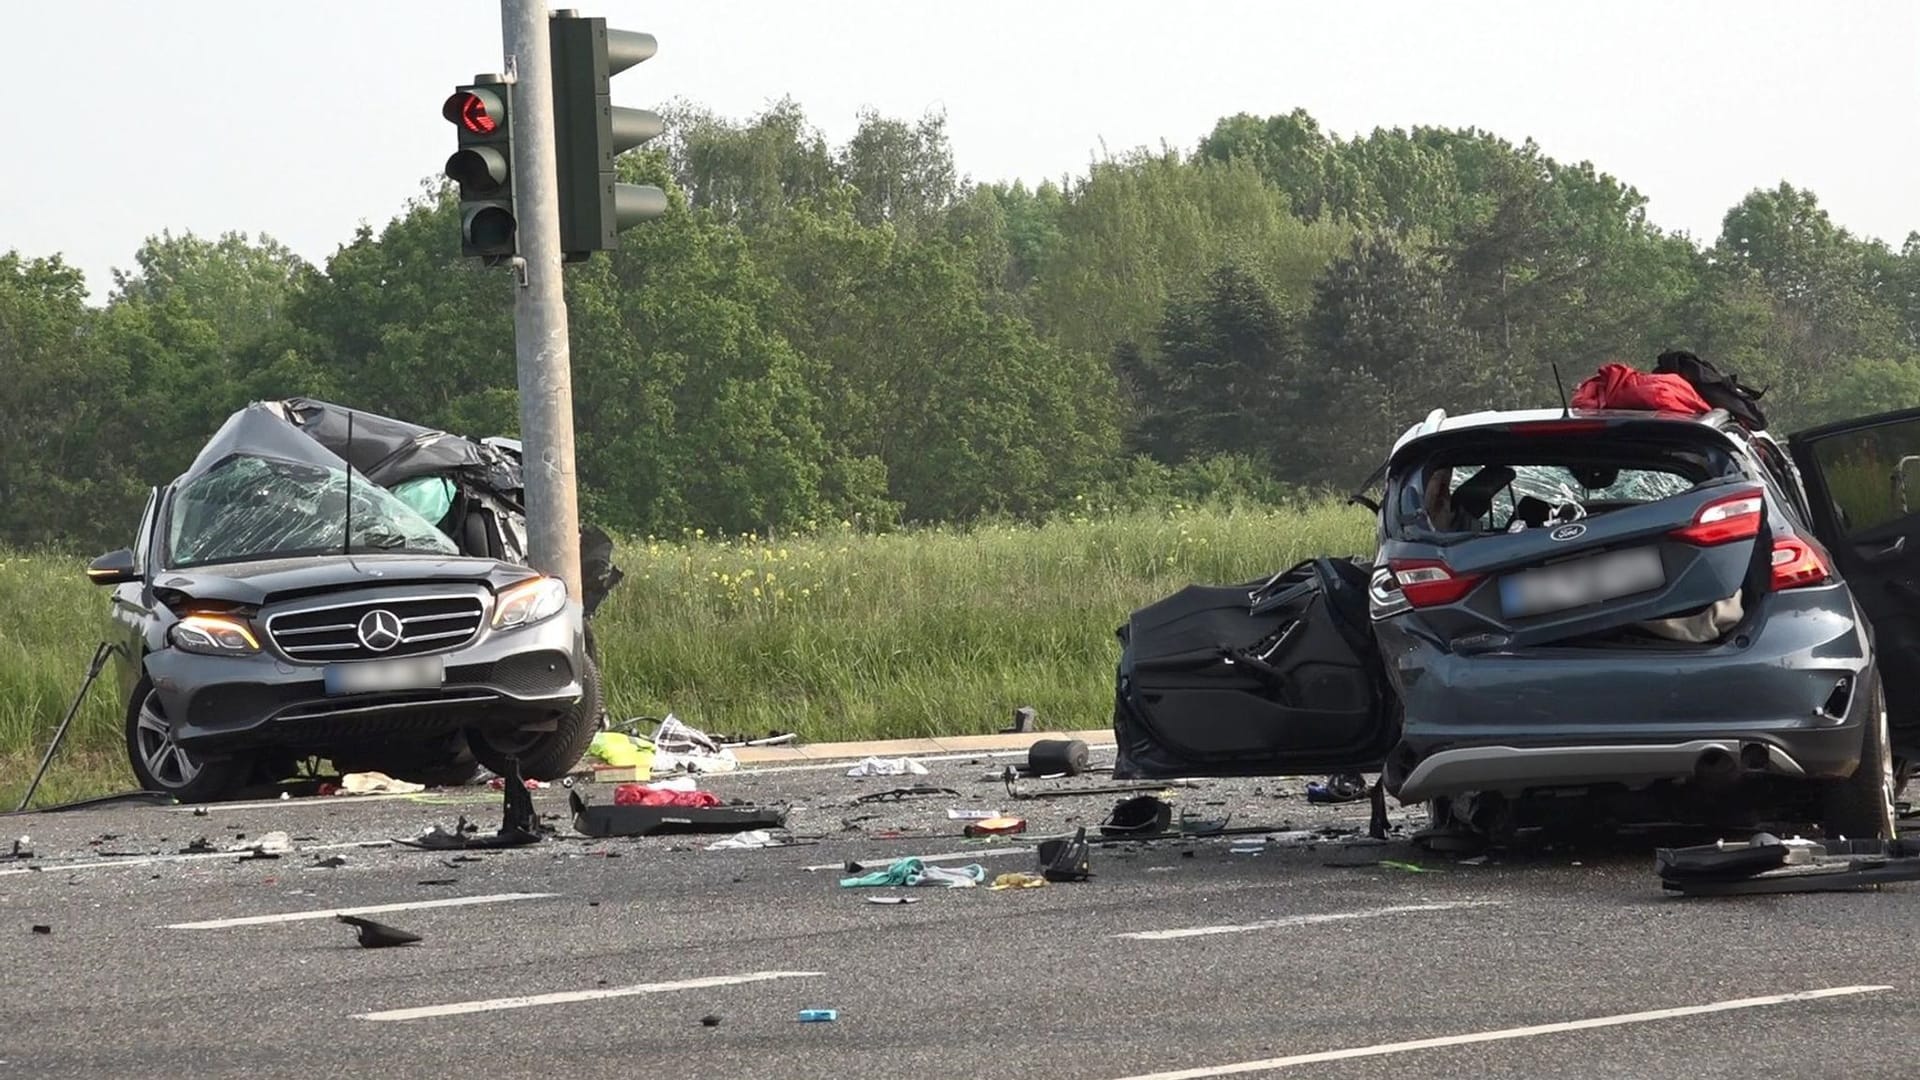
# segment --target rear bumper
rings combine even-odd
[[[1396,618],[1376,625],[1404,710],[1402,738],[1386,763],[1386,788],[1405,803],[1478,790],[1520,794],[1529,789],[1614,784],[1632,788],[1691,778],[1730,763],[1732,772],[1811,778],[1847,777],[1859,762],[1873,653],[1864,623],[1843,586],[1769,596],[1765,615],[1740,639],[1701,649],[1542,648],[1512,653],[1455,654],[1424,640]]]
[[[1662,781],[1686,781],[1717,770],[1763,773],[1792,778],[1806,778],[1807,770],[1785,747],[1765,740],[1699,739],[1678,743],[1532,747],[1488,746],[1457,747],[1424,756],[1398,786],[1397,797],[1407,803],[1469,791],[1488,791],[1518,794],[1530,788],[1582,786],[1605,783],[1635,788]],[[1858,758],[1858,729],[1851,732]]]
[[[255,748],[318,748],[398,736],[429,736],[468,728],[527,729],[548,725],[581,695],[582,622],[577,606],[534,626],[484,635],[471,645],[445,654],[445,683],[432,689],[329,695],[324,686],[324,665],[291,663],[267,653],[237,658],[196,655],[169,648],[147,655],[146,667],[182,745],[212,753]]]

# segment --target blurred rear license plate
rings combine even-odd
[[[1571,608],[1646,591],[1665,584],[1664,569],[1657,548],[1639,547],[1504,576],[1499,583],[1503,609],[1508,616],[1525,616]]]
[[[430,656],[377,661],[331,664],[323,672],[324,685],[327,694],[346,694],[439,687],[444,683],[444,657]]]

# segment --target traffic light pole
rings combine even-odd
[[[510,133],[519,258],[515,283],[515,342],[524,462],[529,555],[533,568],[565,580],[574,599],[582,597],[568,316],[564,298],[549,19],[544,0],[501,0],[503,39],[507,69],[513,79]]]

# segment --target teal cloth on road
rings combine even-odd
[[[869,887],[904,887],[941,884],[951,887],[972,887],[985,879],[985,868],[975,863],[961,867],[928,866],[921,858],[898,859],[884,869],[853,877],[843,878],[839,883],[842,888]]]

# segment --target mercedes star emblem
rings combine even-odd
[[[361,644],[371,651],[386,652],[401,642],[402,635],[402,625],[398,616],[386,609],[376,609],[366,613],[358,622],[357,635]]]

